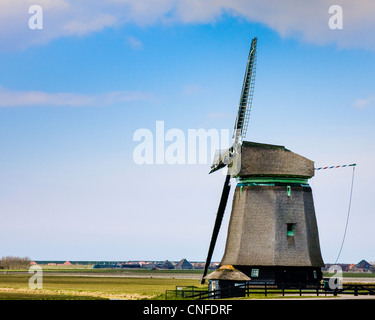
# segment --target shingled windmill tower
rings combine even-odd
[[[254,38],[251,44],[233,136],[233,147],[223,152],[219,152],[211,168],[211,173],[227,166],[227,173],[206,261],[202,282],[206,279],[216,280],[221,286],[236,283],[253,282],[284,283],[318,283],[322,277],[321,269],[324,265],[320,250],[318,231],[311,188],[307,182],[314,174],[314,162],[281,146],[243,141],[246,134],[254,88],[257,38]],[[224,255],[220,263],[221,268],[206,277],[230,191],[230,181],[232,177],[237,178]]]

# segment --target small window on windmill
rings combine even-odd
[[[314,269],[313,272],[314,279],[317,279],[318,278],[317,273],[316,269],[315,271]]]
[[[294,224],[292,223],[287,223],[287,236],[294,236]]]
[[[252,269],[251,272],[251,277],[259,277],[259,269]]]

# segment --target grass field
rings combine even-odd
[[[44,300],[79,300],[102,299],[165,299],[165,290],[173,290],[178,286],[194,286],[198,289],[206,289],[208,285],[201,285],[199,280],[203,270],[156,270],[134,269],[95,269],[85,266],[46,266],[43,270],[43,289],[29,289],[29,280],[31,275],[25,270],[4,271],[0,272],[0,300]],[[360,279],[362,277],[375,279],[375,274],[347,273],[343,273],[344,277]],[[258,294],[255,298],[262,298]],[[326,274],[324,276],[328,277],[330,275]]]
[[[119,270],[113,269],[103,270],[71,268],[61,269],[54,268],[50,269],[43,269],[43,289],[29,289],[29,280],[32,275],[22,271],[10,271],[0,273],[0,300],[9,299],[75,299],[164,299],[165,290],[173,290],[177,286],[195,286],[198,288],[207,288],[207,286],[202,286],[198,280],[201,270],[192,270],[190,273],[184,270],[172,270],[168,272],[167,270]]]

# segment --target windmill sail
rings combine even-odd
[[[238,112],[234,128],[234,132],[233,136],[234,140],[234,144],[241,143],[246,135],[249,121],[253,97],[255,81],[256,68],[256,58],[257,36],[252,41],[247,63],[240,100]]]
[[[227,150],[218,152],[217,153],[212,164],[210,173],[214,172],[228,165],[240,149],[239,147],[246,135],[249,121],[253,97],[256,71],[256,59],[257,37],[252,39],[252,40],[247,62],[241,94],[239,104],[237,116],[234,127],[233,140],[233,146]]]
[[[221,225],[225,210],[229,195],[230,189],[230,179],[231,175],[227,174],[224,185],[216,217],[213,232],[210,243],[208,254],[206,260],[204,271],[201,282],[203,285],[205,281],[204,277],[208,274],[207,273],[208,269],[211,262],[211,260],[214,249],[218,235]]]

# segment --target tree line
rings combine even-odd
[[[6,257],[2,257],[0,263],[0,269],[28,269],[30,264],[30,258],[26,257],[20,257],[8,256],[4,256]]]

